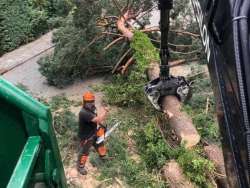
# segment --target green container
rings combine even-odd
[[[66,188],[66,180],[61,159],[55,134],[53,129],[51,112],[49,108],[35,100],[24,92],[3,79],[0,77],[0,188],[45,187],[59,187]]]

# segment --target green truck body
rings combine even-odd
[[[67,187],[66,180],[57,142],[52,123],[52,116],[49,108],[36,100],[4,79],[0,78],[0,188],[45,187],[58,187],[63,188]]]

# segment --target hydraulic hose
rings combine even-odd
[[[245,72],[245,82],[246,90],[250,91],[250,79],[249,75],[247,78],[246,74],[250,72],[250,68],[249,63],[250,63],[249,52],[249,39],[248,18],[250,7],[250,2],[249,0],[245,0],[242,5],[241,10],[239,16],[242,16],[242,19],[239,20],[239,28],[240,38],[241,44],[240,42],[243,62],[243,70],[241,70]],[[247,150],[248,160],[248,175],[250,178],[250,134],[249,115],[249,108],[247,108],[247,103],[245,102],[249,101],[250,97],[250,93],[249,91],[247,96],[244,97],[245,101],[242,101],[243,104],[245,109],[242,109],[248,114],[243,115],[245,116],[245,121],[244,119],[245,125]],[[248,100],[245,99],[247,98]]]
[[[239,87],[240,96],[241,108],[241,109],[243,113],[243,121],[244,127],[243,127],[247,134],[246,133],[246,137],[248,164],[248,173],[249,175],[250,163],[250,142],[249,127],[249,123],[248,112],[245,93],[244,85],[244,81],[242,71],[243,71],[242,62],[243,62],[248,58],[246,54],[244,53],[248,53],[248,47],[244,48],[242,47],[248,45],[248,38],[243,37],[248,35],[248,30],[249,29],[245,30],[247,25],[247,19],[245,18],[244,17],[243,13],[248,12],[249,9],[248,0],[247,0],[242,3],[242,0],[236,0],[234,7],[233,17],[234,16],[233,22],[234,40],[235,59],[236,63],[236,69]],[[241,185],[247,184],[247,177],[241,180],[240,180]],[[243,42],[241,37],[246,40],[244,41]],[[241,60],[241,54],[243,58],[243,61]],[[247,35],[244,34],[247,32]],[[244,35],[242,36],[241,36],[242,33]],[[241,7],[243,7],[242,11]]]
[[[170,21],[170,10],[172,9],[173,5],[173,0],[159,0],[160,19],[161,38],[160,55],[161,60],[160,71],[160,79],[163,80],[167,80],[169,76],[169,68],[168,63],[169,59],[168,40],[169,29]]]

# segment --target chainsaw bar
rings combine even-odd
[[[114,126],[107,130],[103,136],[97,138],[96,143],[97,144],[99,144],[103,142],[108,138],[106,137],[109,137],[114,130],[120,125],[120,122],[119,122],[114,125]]]

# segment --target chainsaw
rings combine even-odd
[[[120,124],[120,122],[118,122],[109,129],[108,129],[103,125],[99,125],[97,129],[97,137],[96,144],[99,144],[105,141],[111,134]]]

